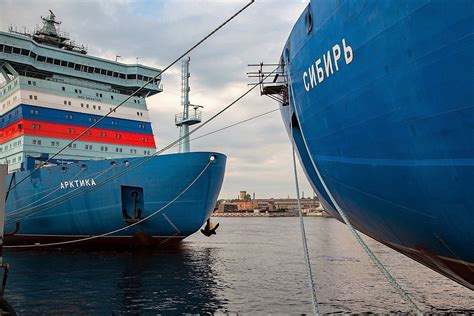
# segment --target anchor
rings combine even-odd
[[[208,219],[204,228],[205,229],[201,229],[201,233],[205,235],[206,237],[210,237],[212,235],[216,235],[216,231],[219,226],[219,224],[218,222],[215,226],[211,223],[210,219]]]

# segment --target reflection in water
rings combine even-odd
[[[55,251],[9,251],[6,256],[13,269],[11,273],[6,295],[13,306],[21,313],[125,313],[136,313],[144,311],[158,311],[164,313],[195,313],[212,312],[222,309],[222,304],[216,299],[215,292],[218,286],[212,271],[213,250],[197,251],[181,247],[177,249],[167,249],[157,253],[147,253],[143,252],[131,253],[96,252],[90,253]]]
[[[5,260],[12,266],[5,298],[22,314],[166,314],[229,312],[251,314],[309,314],[312,310],[297,218],[220,218],[219,233],[209,239],[198,233],[184,240],[180,247],[152,253],[88,252],[51,250],[19,251],[5,251]],[[306,218],[305,223],[312,266],[322,313],[346,312],[362,313],[367,312],[387,313],[392,312],[409,312],[410,310],[376,269],[344,225],[332,219],[318,218]],[[473,292],[372,240],[365,238],[369,245],[421,308],[426,312],[474,312]]]

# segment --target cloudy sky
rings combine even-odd
[[[88,46],[90,55],[113,59],[118,55],[122,56],[119,61],[135,64],[137,56],[140,64],[163,68],[248,2],[244,1],[197,1],[193,0],[149,1],[46,1],[0,0],[0,29],[4,31],[12,24],[21,30],[25,27],[30,30],[40,23],[40,15],[46,16],[51,8],[62,23],[61,30],[70,33],[72,39]],[[260,62],[273,63],[278,61],[283,46],[295,21],[309,1],[298,0],[280,0],[266,1],[259,0],[191,54],[191,103],[204,105],[204,120],[234,100],[248,88],[247,64]],[[192,150],[220,151],[228,156],[226,175],[220,198],[236,197],[239,190],[245,190],[261,198],[295,196],[294,182],[291,159],[291,147],[278,111],[258,119],[197,140],[191,144]],[[163,75],[164,92],[149,98],[148,103],[159,149],[178,137],[179,131],[174,125],[174,115],[180,111],[180,62]],[[266,97],[261,97],[257,89],[226,113],[202,129],[196,136],[215,130],[278,107],[277,103]],[[306,196],[313,194],[300,169],[300,185]]]

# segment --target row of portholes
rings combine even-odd
[[[80,167],[82,171],[86,171],[88,168],[86,164],[81,164],[81,167]],[[60,171],[64,173],[67,172],[68,168],[67,166],[62,166]],[[124,160],[123,163],[124,166],[128,167],[130,164],[130,162],[128,160]],[[116,161],[113,161],[110,163],[112,167],[117,167],[118,165]]]

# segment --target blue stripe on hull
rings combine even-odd
[[[301,139],[295,138],[301,160],[312,183],[330,211],[334,210],[315,174],[311,160],[316,164],[331,192],[357,228],[378,240],[402,248],[417,249],[461,263],[470,274],[449,276],[474,289],[474,242],[474,198],[472,187],[474,176],[474,70],[473,1],[313,1],[310,6],[313,17],[313,31],[307,35],[305,14],[298,20],[288,41],[290,74],[296,103],[282,113],[287,125],[295,109],[302,134]],[[351,63],[345,64],[343,54],[337,71],[308,92],[304,88],[303,73],[319,58],[336,44],[341,44],[343,37],[352,48],[354,57]]]
[[[187,236],[197,231],[212,213],[223,181],[226,159],[222,154],[204,152],[196,153],[161,155],[150,160],[132,171],[114,179],[110,178],[128,168],[132,168],[145,158],[138,158],[80,162],[68,166],[64,173],[61,166],[42,169],[12,191],[8,197],[6,209],[6,232],[15,230],[15,224],[20,216],[20,229],[17,235],[54,235],[65,236],[102,234],[126,226],[123,216],[121,190],[122,186],[143,187],[144,206],[141,217],[145,217],[164,206],[179,195],[201,172],[207,164],[212,154],[217,158],[191,188],[182,195],[177,201],[149,220],[113,236],[131,236],[141,231],[148,236]],[[76,179],[95,179],[96,186],[86,186],[70,189],[61,189],[61,182]],[[23,178],[28,172],[16,173],[16,181]],[[81,171],[84,164],[88,170]],[[111,166],[112,161],[116,163],[116,167]],[[78,192],[85,193],[73,197]],[[130,161],[128,166],[123,162]],[[105,182],[108,178],[113,180]]]
[[[100,115],[88,114],[71,111],[59,110],[23,104],[20,105],[0,117],[0,128],[7,127],[21,118],[31,120],[70,125],[88,127],[103,117]],[[126,119],[110,117],[108,117],[95,126],[97,128],[101,128],[118,131],[132,132],[153,135],[151,123]],[[72,115],[73,119],[66,118],[66,115]],[[36,111],[39,114],[33,114],[32,111]],[[143,128],[139,128],[139,126],[143,126]]]

